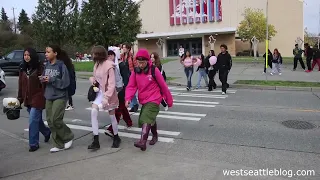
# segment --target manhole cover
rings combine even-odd
[[[311,123],[304,121],[293,120],[289,120],[287,121],[283,121],[282,124],[287,127],[289,128],[298,129],[312,129],[317,127],[317,126]]]

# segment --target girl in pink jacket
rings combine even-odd
[[[153,78],[151,71],[152,67],[152,63],[148,51],[145,49],[141,49],[137,52],[136,56],[138,67],[136,67],[130,77],[129,82],[126,88],[125,101],[126,99],[126,107],[128,107],[129,103],[134,96],[137,90],[139,91],[138,98],[139,101],[142,106],[140,113],[139,120],[139,125],[142,129],[141,134],[141,139],[137,142],[134,143],[134,146],[141,149],[142,151],[146,151],[146,144],[148,137],[150,129],[153,135],[152,140],[148,143],[153,146],[158,140],[156,118],[159,112],[159,105],[164,98],[170,108],[173,104],[173,99],[168,87],[163,78],[158,68],[155,68],[155,78]]]
[[[99,84],[99,91],[97,92],[96,99],[92,102],[91,119],[92,126],[94,138],[94,140],[92,144],[88,146],[88,150],[89,149],[95,150],[100,148],[98,131],[99,131],[98,121],[97,119],[99,110],[99,106],[108,111],[110,117],[114,135],[112,148],[118,148],[121,142],[121,140],[118,135],[118,124],[115,115],[115,110],[119,104],[118,98],[115,86],[116,86],[115,73],[115,67],[114,63],[115,53],[111,51],[107,53],[106,49],[102,46],[95,46],[92,51],[93,59],[95,64],[93,73],[94,77],[90,77],[90,82],[93,84]]]

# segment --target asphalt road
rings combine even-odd
[[[140,129],[134,128],[127,130],[121,121],[120,135],[123,141],[120,149],[111,149],[111,139],[101,134],[101,149],[96,152],[89,152],[86,148],[91,141],[90,126],[90,105],[86,98],[87,90],[89,85],[88,81],[78,79],[77,93],[74,97],[75,110],[66,112],[65,120],[73,130],[76,136],[74,147],[70,150],[54,154],[49,153],[50,144],[41,143],[41,148],[35,153],[28,153],[28,144],[23,140],[28,138],[28,124],[27,113],[23,110],[20,119],[15,121],[6,120],[6,116],[1,115],[0,130],[0,177],[7,179],[49,179],[174,179],[280,179],[286,176],[277,177],[273,176],[238,177],[224,176],[222,170],[229,169],[267,169],[298,170],[315,170],[315,176],[299,177],[295,176],[296,179],[320,179],[320,103],[319,94],[314,94],[310,92],[248,90],[232,89],[225,95],[221,95],[220,89],[210,93],[202,89],[188,92],[182,87],[170,87],[175,99],[174,107],[166,112],[162,109],[158,118],[158,126],[160,138],[160,142],[153,147],[149,146],[146,152],[142,152],[133,147],[133,143],[139,136]],[[17,77],[7,77],[8,86],[0,94],[1,98],[8,97],[16,97],[17,91]],[[315,128],[306,130],[296,129],[286,127],[281,123],[288,120],[297,120],[315,124]],[[107,113],[101,112],[98,117],[101,128],[111,122]],[[136,128],[138,115],[136,112],[132,117]]]

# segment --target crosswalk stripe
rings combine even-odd
[[[206,115],[207,114],[192,113],[177,112],[171,111],[159,111],[159,114],[164,114],[177,115],[188,116],[201,117],[205,117]],[[86,110],[90,110],[93,108],[88,107],[90,108],[86,108]],[[101,109],[98,111],[107,111],[102,109]],[[134,114],[136,113],[131,113]],[[139,110],[141,110],[140,108]]]
[[[217,90],[209,91],[206,89],[194,89],[191,91],[198,92],[202,92],[215,93],[219,93],[223,92],[221,90]],[[169,87],[170,90],[175,91],[186,91],[186,88],[173,87]],[[236,90],[227,90],[227,93],[234,94],[236,93]]]
[[[213,98],[224,99],[228,97],[228,95],[216,95],[206,94],[202,94],[186,93],[180,93],[172,92],[171,94],[174,96],[189,97],[200,97],[209,98]]]
[[[159,134],[173,136],[179,136],[180,134],[180,132],[170,131],[161,130],[157,130],[158,135]],[[139,133],[141,132],[141,128],[133,127],[132,127],[128,129],[124,126],[120,125],[118,125],[118,129],[123,130],[130,131],[139,132]]]
[[[166,115],[158,114],[157,119],[159,116],[159,118],[174,119],[180,120],[195,121],[200,121],[201,119],[202,118],[194,117],[188,117],[178,116]],[[139,113],[135,113],[131,115],[139,116],[141,114]]]
[[[178,102],[188,103],[203,104],[208,104],[217,105],[220,103],[218,102],[213,102],[203,101],[199,101],[185,100],[180,100],[174,99],[174,102]],[[175,104],[177,103],[173,103]]]
[[[183,103],[174,103],[174,105],[188,106],[201,107],[209,107],[207,108],[212,107],[212,108],[217,106],[213,105],[201,104],[197,104]]]
[[[141,135],[133,133],[122,132],[118,132],[119,136],[122,137],[132,138],[136,139],[140,139]],[[75,125],[70,124],[66,124],[69,128],[78,130],[91,131],[92,131],[92,128],[90,127]],[[174,138],[160,137],[158,137],[158,141],[163,142],[169,143],[173,143],[174,142]],[[103,129],[99,129],[99,133],[104,134],[105,130]],[[149,135],[148,140],[151,140],[152,138],[152,136],[150,136]],[[24,129],[24,131],[29,131],[29,129]],[[47,125],[47,122],[44,123]],[[141,132],[141,129],[140,130]]]

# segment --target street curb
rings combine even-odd
[[[285,91],[299,91],[316,92],[320,92],[320,88],[318,87],[300,87],[282,86],[267,86],[255,85],[237,84],[233,84],[232,87],[242,89],[250,89],[267,90]]]

